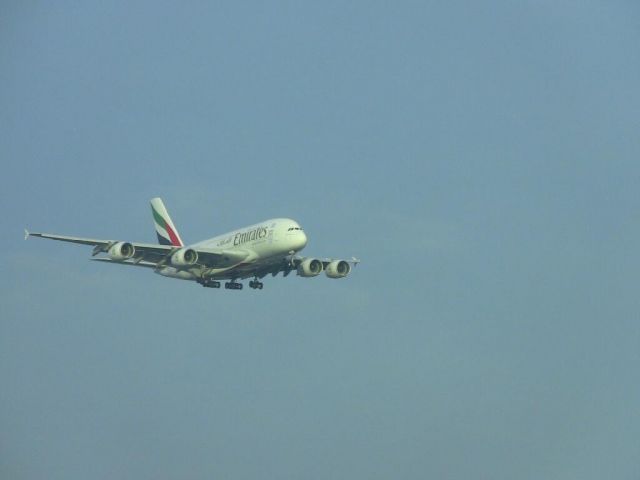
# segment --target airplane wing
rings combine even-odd
[[[301,263],[308,259],[313,260],[313,257],[303,257],[298,255],[282,260],[284,261],[271,267],[268,267],[256,273],[260,276],[270,274],[275,277],[278,273],[282,272],[285,277],[289,275],[293,271],[297,270]],[[326,259],[318,259],[322,264],[322,270],[326,269],[328,265],[338,260],[325,258]],[[353,267],[357,266],[360,262],[358,258],[353,257],[349,260],[343,260]]]
[[[170,245],[137,243],[130,242],[135,249],[133,256],[125,260],[116,260],[108,258],[93,259],[98,261],[154,268],[169,264],[170,257],[181,248]],[[248,256],[248,252],[233,250],[202,249],[194,248],[198,255],[197,265],[210,268],[225,268],[236,264],[242,261]],[[29,232],[25,229],[25,239],[29,237],[36,237],[79,244],[94,246],[92,257],[101,253],[107,253],[112,246],[116,245],[120,241],[97,239],[41,233]]]
[[[303,261],[314,257],[307,257],[295,256],[290,260],[290,264],[293,264],[293,268],[297,268]],[[340,259],[323,258],[325,259],[318,259],[322,262],[324,270],[330,263]],[[349,260],[342,260],[348,263],[352,266],[356,266],[362,261],[356,258],[357,257],[353,257]]]

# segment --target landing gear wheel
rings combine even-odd
[[[253,289],[262,289],[264,284],[256,279],[249,282],[249,286]]]

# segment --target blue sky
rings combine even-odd
[[[640,77],[640,10],[634,2],[455,2],[190,3],[148,2],[5,2],[0,9],[0,154],[4,174],[0,177],[3,224],[0,294],[0,477],[21,479],[148,478],[333,478],[637,479],[640,430],[638,275],[640,270],[638,212]],[[22,238],[22,229],[144,242],[155,240],[148,199],[162,195],[184,240],[195,241],[267,218],[286,215],[300,221],[310,238],[307,255],[360,257],[363,261],[348,280],[281,278],[266,281],[264,291],[214,291],[147,272],[88,263],[90,248]]]

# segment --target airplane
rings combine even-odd
[[[286,278],[294,269],[299,277],[316,277],[324,271],[327,277],[334,279],[345,278],[360,261],[354,257],[350,260],[302,257],[297,254],[307,245],[307,237],[298,222],[288,218],[274,218],[190,245],[185,245],[161,199],[157,196],[150,201],[158,244],[138,243],[114,240],[104,240],[25,231],[25,238],[36,237],[93,246],[92,258],[102,253],[107,255],[91,259],[98,262],[150,268],[156,273],[167,277],[194,281],[207,288],[221,288],[221,280],[228,280],[224,285],[226,289],[241,290],[244,284],[238,281],[253,277],[248,286],[254,290],[263,288],[262,278],[269,274],[274,277],[281,271]]]

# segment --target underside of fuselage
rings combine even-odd
[[[212,269],[200,267],[193,267],[185,269],[180,269],[168,266],[154,271],[163,276],[180,279],[193,281],[212,280],[233,280],[251,278],[262,278],[269,274],[276,274],[290,263],[285,256],[280,255],[270,258],[262,259],[252,262],[243,262],[226,269]]]

